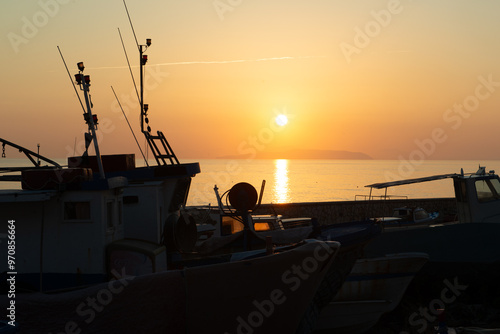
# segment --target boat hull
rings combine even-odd
[[[294,333],[303,314],[324,275],[333,261],[340,244],[335,242],[322,242],[314,241],[281,253],[248,260],[170,271],[135,277],[130,276],[76,291],[54,294],[17,294],[15,299],[16,311],[16,320],[20,325],[21,333],[79,331],[93,333],[235,333],[251,329],[253,333],[264,333],[279,332]],[[8,305],[7,295],[2,295],[0,304],[2,308]],[[296,274],[295,267],[302,267],[301,276]]]
[[[333,301],[326,306],[320,314],[316,330],[333,330],[337,333],[362,333],[375,325],[383,314],[392,311],[400,302],[408,286],[416,274],[425,264],[428,260],[427,254],[421,253],[407,253],[403,254],[393,254],[381,257],[360,259],[355,264],[347,279]]]
[[[500,249],[498,246],[498,235],[500,235],[500,224],[490,223],[450,223],[446,224],[434,225],[410,228],[402,228],[386,229],[382,234],[371,240],[365,248],[365,255],[368,257],[376,257],[391,253],[414,252],[423,252],[429,254],[429,262],[434,263],[494,263],[500,261]]]
[[[339,301],[330,303],[320,314],[320,319],[317,325],[315,333],[354,334],[359,334],[364,333],[377,324],[382,314],[391,311],[389,306],[390,302],[386,300],[365,300],[361,301]]]

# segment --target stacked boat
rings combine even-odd
[[[193,215],[204,217],[205,225],[199,228],[203,236],[209,233],[209,237],[197,246],[202,250],[226,247],[232,249],[239,247],[265,247],[267,241],[272,240],[273,244],[285,243],[310,238],[327,241],[332,240],[340,242],[342,246],[335,260],[322,282],[301,322],[301,332],[309,332],[306,327],[316,332],[363,333],[373,327],[385,313],[389,313],[397,307],[412,280],[429,259],[426,253],[412,253],[388,254],[378,257],[366,258],[364,252],[365,246],[380,235],[383,225],[372,220],[322,225],[315,218],[295,217],[285,217],[274,214],[251,214],[260,204],[256,190],[247,183],[238,183],[220,197],[217,186],[214,186],[218,207],[195,208]],[[239,198],[244,199],[253,209],[248,211],[243,221],[238,214]],[[262,198],[265,181],[260,192]]]

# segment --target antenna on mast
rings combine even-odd
[[[140,113],[141,131],[144,135],[153,153],[158,165],[167,165],[169,161],[172,164],[180,164],[170,145],[161,131],[157,131],[157,135],[151,135],[151,128],[148,124],[146,130],[144,123],[149,124],[149,121],[147,113],[150,105],[144,103],[144,67],[148,60],[148,56],[143,53],[151,46],[151,38],[146,39],[146,44],[142,45],[138,43],[134,28],[126,5],[125,0],[123,1],[139,52],[140,74],[140,95],[139,99],[140,105]],[[154,141],[159,141],[160,146]]]
[[[148,123],[147,114],[148,109],[148,105],[144,103],[144,68],[143,68],[146,63],[148,59],[147,55],[144,55],[144,53],[151,44],[151,39],[146,39],[146,45],[139,44],[137,39],[133,25],[125,0],[123,1],[129,21],[135,40],[137,47],[139,51],[140,60],[140,94],[139,101],[141,109],[141,132],[146,133],[144,129],[144,118],[146,118],[146,123]],[[152,131],[148,125],[148,132]],[[133,78],[134,85],[135,87],[135,81]],[[129,70],[130,68],[130,62],[129,64]],[[127,61],[128,63],[128,56]],[[120,35],[121,38],[121,32]],[[123,45],[123,39],[122,42]]]

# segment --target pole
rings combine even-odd
[[[92,114],[90,101],[88,96],[89,88],[89,84],[86,83],[85,80],[82,80],[84,95],[87,108],[87,112],[89,116],[89,128],[91,132],[93,139],[96,156],[98,166],[101,179],[105,179],[105,175],[104,172],[101,158],[99,150],[99,144],[98,146],[96,131],[93,119],[93,115]],[[83,72],[81,72],[82,74],[82,78],[83,76]]]
[[[140,65],[140,97],[141,117],[141,130],[144,134],[145,133],[144,126],[144,101],[143,97],[144,93],[143,84],[143,68],[144,64],[143,63],[143,45],[139,45]]]

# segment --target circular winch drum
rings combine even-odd
[[[258,199],[258,195],[256,189],[248,183],[242,182],[233,186],[229,192],[228,196],[230,204],[234,208],[239,211],[249,211],[255,208]]]

